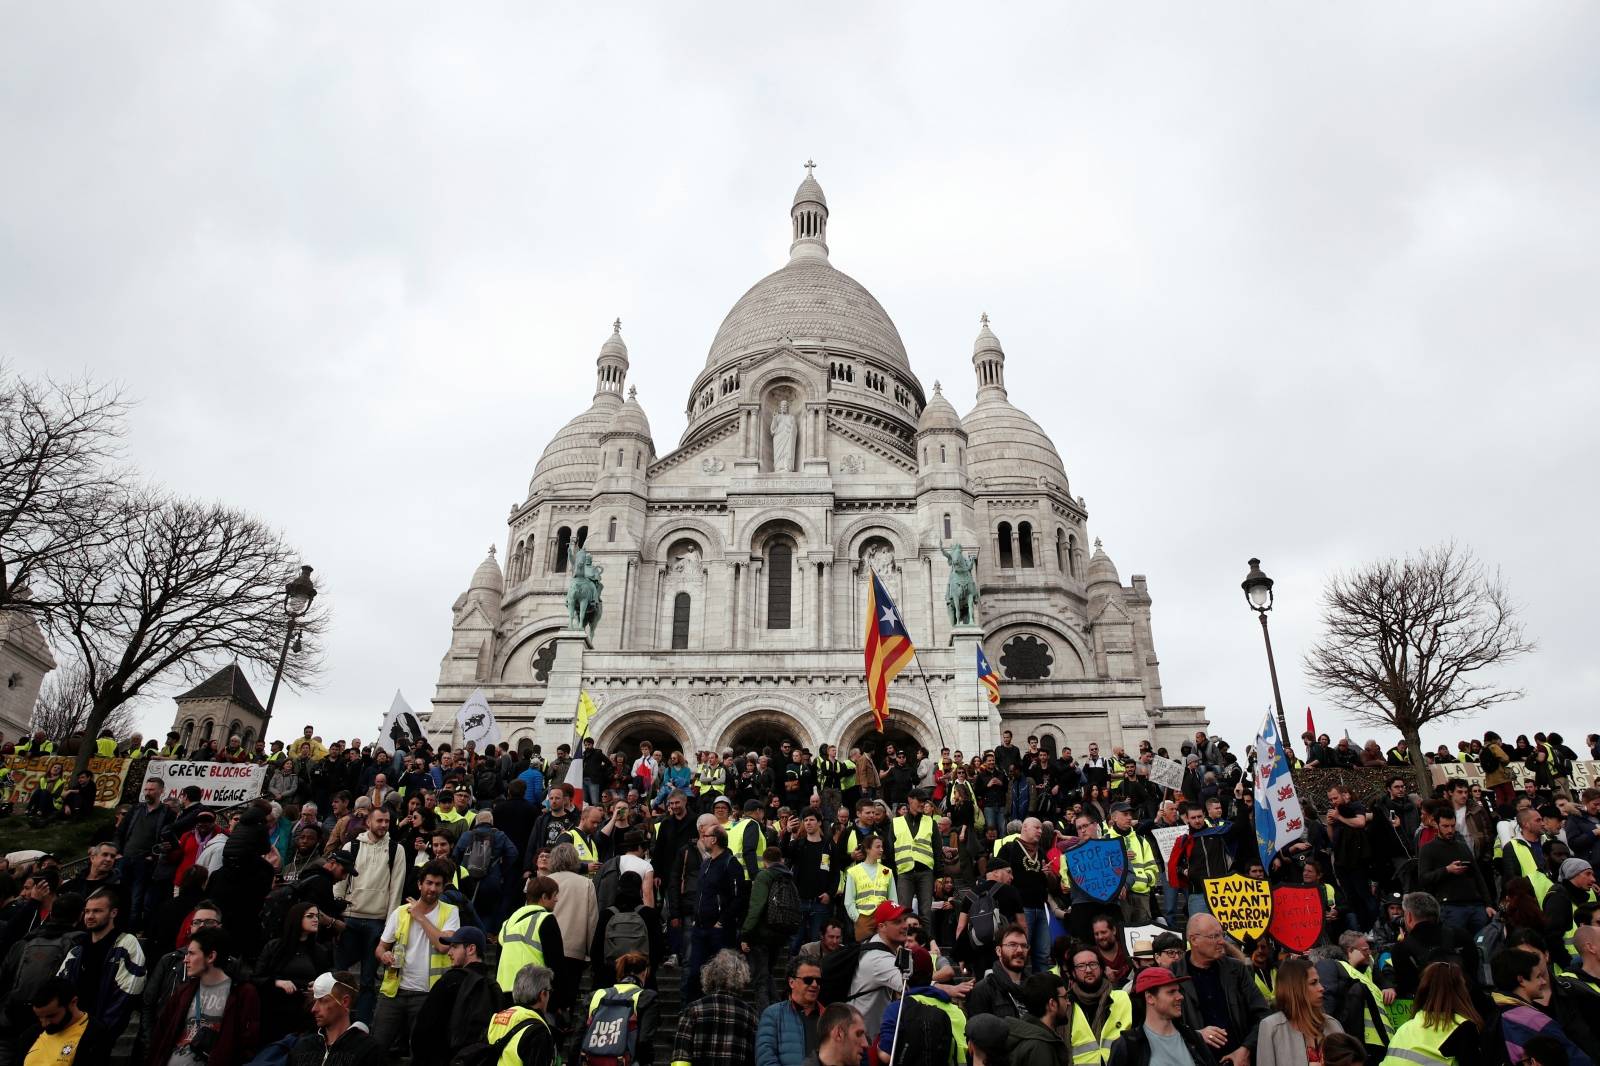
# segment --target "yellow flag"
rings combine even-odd
[[[587,691],[581,691],[576,716],[576,725],[577,733],[580,739],[587,736],[589,724],[591,720],[597,712],[597,708]]]

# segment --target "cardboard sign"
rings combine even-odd
[[[1064,853],[1072,886],[1081,890],[1095,900],[1108,903],[1116,898],[1126,883],[1129,873],[1129,866],[1125,846],[1121,840],[1105,839],[1091,839],[1073,846]]]
[[[1397,998],[1385,1007],[1388,1022],[1392,1033],[1411,1019],[1414,1013],[1414,1000]]]
[[[1150,781],[1163,787],[1178,790],[1182,789],[1184,766],[1181,762],[1160,756],[1155,756],[1151,762],[1148,776]]]
[[[220,808],[244,803],[261,795],[269,770],[265,764],[200,762],[177,760],[152,760],[145,771],[148,778],[159,778],[165,782],[164,796],[174,796],[190,785],[198,785],[202,791],[201,802],[209,807]]]
[[[39,780],[47,776],[52,765],[60,765],[62,774],[70,787],[77,756],[43,755],[39,756],[15,756],[4,758],[4,764],[10,772],[5,784],[11,799],[20,808],[26,805]],[[95,779],[95,806],[114,808],[119,802],[122,794],[123,782],[130,760],[122,758],[105,758],[96,756],[90,758],[87,769]]]
[[[1169,862],[1172,850],[1178,840],[1188,832],[1187,826],[1181,824],[1174,826],[1164,826],[1153,829],[1151,833],[1160,851],[1164,867]]]
[[[1230,873],[1227,877],[1204,880],[1204,891],[1210,911],[1228,934],[1241,941],[1246,935],[1259,939],[1267,930],[1272,916],[1273,896],[1270,883]]]
[[[1125,927],[1122,932],[1127,951],[1131,955],[1136,954],[1141,948],[1147,951],[1151,950],[1155,936],[1172,931],[1164,926],[1152,925]]]
[[[1284,947],[1293,952],[1306,953],[1316,943],[1323,929],[1323,898],[1318,886],[1296,885],[1280,885],[1272,890],[1272,907],[1267,932]]]

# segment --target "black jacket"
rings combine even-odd
[[[384,1052],[370,1035],[363,1024],[358,1022],[352,1024],[330,1048],[326,1043],[321,1030],[300,1037],[290,1050],[289,1066],[384,1066],[385,1060]]]
[[[1230,1036],[1237,1034],[1241,1046],[1248,1048],[1254,1058],[1259,1022],[1275,1009],[1268,1005],[1254,981],[1249,964],[1224,956],[1211,965],[1218,969],[1229,1017]],[[1207,1025],[1202,1015],[1199,997],[1194,991],[1192,984],[1184,987],[1183,1024],[1197,1032]],[[1194,971],[1189,955],[1185,954],[1171,969],[1178,977],[1192,976]]]
[[[1142,1003],[1136,1005],[1132,1022],[1112,1046],[1108,1066],[1149,1066],[1151,1059],[1151,1046],[1143,1027],[1144,1014]],[[1183,1039],[1195,1066],[1216,1066],[1216,1059],[1212,1051],[1192,1028],[1180,1021],[1175,1027]]]
[[[1019,1006],[1020,986],[997,966],[975,984],[965,1001],[965,1009],[969,1017],[975,1017],[981,1014],[991,1014],[1003,1019],[1016,1018],[1023,1016]]]
[[[1414,998],[1421,972],[1429,963],[1437,961],[1458,961],[1463,969],[1469,988],[1476,987],[1479,970],[1478,952],[1472,938],[1463,931],[1445,926],[1438,922],[1423,922],[1416,925],[1391,950],[1396,995],[1400,998]]]
[[[412,1034],[411,1049],[413,1061],[420,1063],[448,1063],[454,1054],[472,1042],[482,1040],[493,1015],[499,1009],[502,996],[493,971],[484,962],[475,962],[463,967],[454,967],[442,974],[430,990],[418,1013]]]

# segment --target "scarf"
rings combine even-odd
[[[1074,1002],[1089,1019],[1095,1033],[1099,1033],[1103,1030],[1109,1011],[1109,997],[1111,990],[1111,983],[1102,970],[1101,980],[1095,985],[1086,987],[1078,982],[1075,977],[1068,982],[1068,988]]]

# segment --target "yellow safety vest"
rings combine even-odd
[[[524,1028],[514,1039],[510,1040],[502,1051],[497,1066],[521,1066],[520,1042],[530,1031],[542,1026],[546,1035],[550,1035],[549,1023],[537,1012],[528,1007],[514,1006],[494,1014],[487,1029],[486,1040],[490,1045],[502,1038],[513,1028],[527,1019],[536,1019],[535,1023]]]
[[[1270,1006],[1275,1001],[1274,988],[1276,971],[1270,970],[1265,973],[1252,966],[1252,975],[1254,982]]]
[[[733,853],[736,866],[745,880],[751,880],[759,870],[761,855],[765,849],[766,839],[761,825],[752,818],[742,818],[732,822],[728,829],[729,848]],[[756,838],[754,842],[749,839],[753,830]]]
[[[879,863],[876,875],[870,872],[866,863],[858,863],[849,868],[848,875],[855,886],[858,914],[870,914],[883,902],[887,900],[892,880],[891,870]]]
[[[992,850],[992,855],[998,856],[1004,845],[1019,838],[1020,834],[1011,834],[997,838]]]
[[[444,973],[450,969],[450,960],[447,953],[431,950],[432,946],[430,941],[428,985],[430,989]],[[411,920],[409,906],[398,909],[395,943],[409,949],[409,935]],[[386,968],[380,989],[381,994],[388,997],[394,997],[400,989],[401,969]],[[442,928],[456,912],[457,908],[451,904],[440,902],[438,922]]]
[[[723,794],[723,786],[715,781],[720,775],[721,765],[714,768],[704,764],[699,764],[696,775],[699,788],[699,794],[715,796]]]
[[[1108,1061],[1111,1049],[1120,1035],[1130,1027],[1132,1018],[1131,997],[1127,991],[1114,990],[1110,993],[1108,1014],[1103,1031],[1096,1035],[1084,1011],[1074,1003],[1071,1027],[1071,1059],[1074,1066],[1097,1066]]]
[[[1520,837],[1514,837],[1507,846],[1511,847],[1516,855],[1519,868],[1522,874],[1528,877],[1534,889],[1538,903],[1542,906],[1553,884],[1552,880],[1546,874],[1539,870],[1532,856],[1530,843]]]
[[[99,757],[114,757],[116,753],[116,739],[109,737],[101,737],[96,740],[96,752]]]
[[[1127,850],[1131,876],[1130,887],[1134,893],[1149,894],[1159,883],[1160,867],[1153,850],[1147,841],[1132,827],[1124,834],[1118,833],[1114,827],[1108,825],[1105,829],[1105,835],[1109,838],[1122,840]]]
[[[1568,926],[1563,935],[1563,944],[1568,957],[1558,962],[1553,957],[1551,961],[1551,969],[1566,972],[1571,959],[1578,955],[1575,940],[1577,928],[1577,908],[1583,904],[1578,904],[1573,906]],[[1597,902],[1597,893],[1592,888],[1588,893],[1587,903]]]
[[[847,790],[855,788],[857,783],[856,763],[852,760],[839,760],[842,768],[841,783],[841,790]]]
[[[585,840],[581,832],[576,829],[566,831],[566,835],[576,848],[581,861],[594,863],[599,861],[598,846]]]
[[[931,995],[919,994],[911,994],[910,999],[942,1012],[949,1017],[953,1039],[952,1044],[952,1062],[957,1066],[965,1066],[968,1062],[966,1051],[967,1042],[965,1037],[966,1015],[959,1007]]]
[[[15,745],[14,750],[17,755],[45,755],[54,754],[55,746],[53,741],[47,739],[37,743],[37,751],[35,751],[35,743],[31,740],[25,743]]]
[[[1381,1066],[1454,1066],[1456,1060],[1442,1054],[1441,1047],[1467,1019],[1455,1014],[1448,1028],[1427,1028],[1425,1015],[1418,1015],[1400,1027],[1390,1044]]]
[[[502,989],[512,988],[516,975],[524,966],[531,965],[545,966],[545,962],[539,935],[542,922],[550,916],[550,912],[539,905],[531,904],[521,908],[503,923],[499,936],[501,952],[497,970],[497,981]]]
[[[911,834],[908,817],[898,816],[894,818],[893,823],[896,871],[901,874],[909,874],[918,861],[928,869],[933,869],[933,817],[924,813],[916,837]]]
[[[1458,758],[1460,762],[1467,763],[1478,763],[1478,756],[1470,751],[1465,752],[1458,752]]]
[[[448,823],[465,822],[464,829],[472,826],[476,817],[476,812],[471,810],[464,813],[456,811],[453,806],[435,813],[438,821]]]
[[[1369,975],[1346,961],[1340,960],[1340,965],[1348,977],[1363,984],[1368,996],[1363,1012],[1363,1043],[1368,1046],[1382,1047],[1390,1043],[1392,1037],[1381,991]]]

